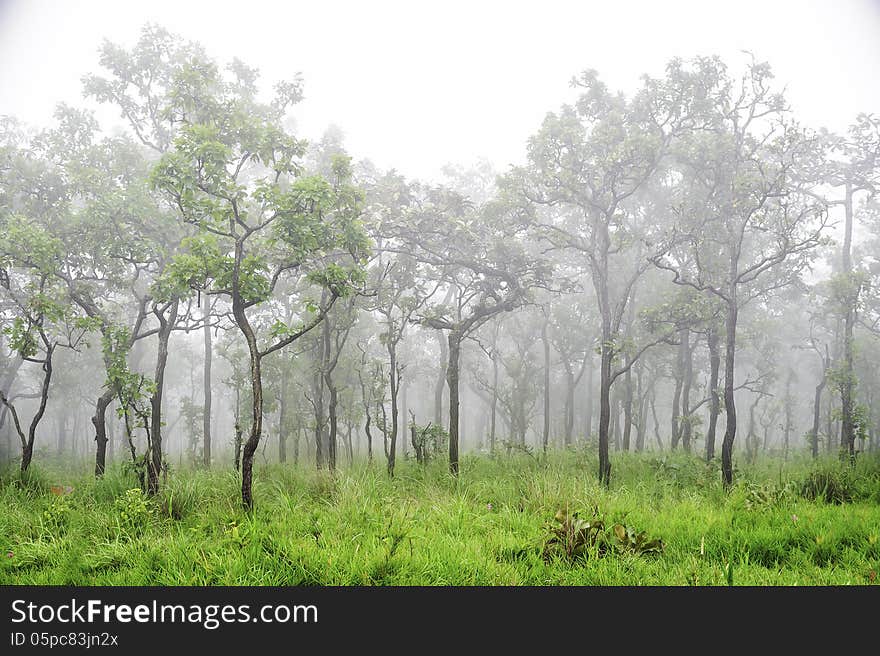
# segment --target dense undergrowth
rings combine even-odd
[[[615,454],[612,486],[606,490],[597,485],[595,457],[580,450],[537,456],[466,457],[459,480],[452,478],[441,461],[424,467],[409,461],[401,463],[392,481],[380,465],[357,464],[334,475],[291,466],[259,467],[255,479],[256,509],[249,515],[239,508],[239,479],[232,470],[172,472],[161,494],[153,500],[142,497],[132,477],[113,467],[101,481],[37,465],[26,480],[9,470],[0,479],[0,584],[142,585],[862,585],[875,583],[880,564],[880,457],[864,454],[852,469],[831,460],[765,460],[739,468],[733,489],[723,490],[717,468],[688,455]],[[569,541],[578,531],[587,541],[579,545]]]

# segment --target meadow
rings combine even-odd
[[[406,459],[390,480],[381,463],[357,463],[332,475],[303,466],[257,465],[252,513],[240,509],[239,476],[231,469],[171,469],[158,497],[143,497],[133,475],[114,465],[100,481],[59,465],[36,463],[26,479],[9,469],[0,478],[0,585],[373,585],[488,586],[601,585],[605,586],[770,585],[779,586],[874,585],[880,568],[880,457],[863,453],[852,469],[832,459],[816,461],[800,455],[785,461],[767,457],[750,466],[740,462],[732,488],[722,488],[718,467],[686,454],[614,454],[612,483],[606,490],[597,483],[595,454],[579,449],[540,455],[465,456],[459,479],[452,478],[442,460],[424,465]]]

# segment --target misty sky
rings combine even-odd
[[[709,2],[612,0],[603,2],[389,1],[232,2],[86,0],[0,0],[0,114],[12,114],[34,126],[46,125],[58,100],[81,105],[79,78],[97,67],[97,48],[104,37],[131,47],[145,22],[155,22],[206,47],[209,54],[225,62],[235,56],[260,70],[267,85],[302,71],[307,99],[295,110],[300,135],[316,139],[331,122],[344,129],[348,151],[357,158],[368,157],[381,167],[393,167],[410,176],[432,178],[446,162],[471,163],[484,156],[500,170],[523,159],[525,139],[536,130],[544,114],[574,96],[567,82],[579,71],[593,67],[612,88],[634,89],[642,72],[660,76],[669,57],[720,54],[729,65],[739,67],[746,61],[742,48],[771,63],[801,121],[842,132],[858,112],[880,112],[880,0],[739,0],[735,2]]]

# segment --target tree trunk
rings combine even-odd
[[[722,475],[724,486],[732,485],[733,466],[732,462],[733,446],[736,434],[737,422],[734,393],[735,354],[738,311],[735,286],[731,285],[727,302],[726,331],[725,358],[725,376],[724,397],[726,420],[725,432],[722,444]]]
[[[461,335],[457,330],[451,330],[448,337],[448,361],[446,369],[446,376],[449,389],[449,462],[450,472],[456,477],[459,472],[459,375]]]
[[[693,377],[693,353],[690,342],[690,330],[684,329],[682,337],[683,354],[684,362],[681,407],[682,415],[680,419],[681,440],[683,449],[686,453],[690,453],[692,429],[690,413],[690,393]]]
[[[398,417],[398,397],[400,378],[397,361],[396,345],[389,338],[388,343],[388,349],[390,364],[390,380],[389,378],[391,397],[391,427],[390,442],[387,460],[387,468],[389,476],[393,477],[396,460],[396,450],[399,424]]]
[[[542,325],[541,334],[541,338],[543,346],[544,361],[543,384],[544,389],[543,410],[543,420],[542,443],[543,451],[546,453],[549,441],[550,425],[550,345],[547,334],[548,321],[546,318]]]
[[[287,372],[286,368],[282,367],[280,384],[279,407],[279,420],[278,424],[279,438],[279,463],[286,463],[287,457],[287,450],[286,446],[287,438],[287,380]]]
[[[337,447],[338,425],[337,409],[338,397],[337,389],[332,378],[331,344],[330,335],[332,327],[329,320],[325,319],[323,325],[323,347],[324,351],[323,360],[323,380],[329,394],[328,405],[328,416],[329,432],[327,436],[327,444],[328,466],[330,471],[335,471],[337,462]]]
[[[610,405],[611,373],[613,352],[609,340],[603,338],[600,367],[600,397],[598,437],[599,441],[599,477],[600,483],[607,487],[610,483],[611,465],[609,455],[609,431],[611,412]]]
[[[106,411],[113,398],[113,390],[107,389],[98,397],[95,408],[95,413],[91,420],[95,428],[96,455],[95,462],[95,474],[96,478],[102,477],[105,471],[106,465],[106,449],[108,440],[106,430]]]
[[[251,510],[253,506],[252,489],[253,465],[253,459],[261,437],[263,406],[263,394],[261,374],[261,358],[258,351],[255,336],[245,317],[245,329],[242,330],[248,343],[250,360],[252,395],[252,424],[248,438],[243,447],[241,457],[242,487],[242,505],[247,510]]]
[[[783,457],[786,462],[788,457],[790,441],[790,436],[792,429],[793,418],[792,413],[792,406],[793,400],[791,396],[791,390],[792,372],[789,370],[786,382],[785,413],[784,438],[783,449]]]
[[[854,446],[855,441],[854,426],[854,399],[855,375],[853,367],[853,337],[856,305],[858,301],[859,291],[852,277],[851,252],[853,225],[853,194],[852,185],[847,182],[845,200],[845,228],[842,258],[842,271],[845,278],[845,287],[846,292],[845,305],[843,349],[843,370],[840,377],[841,420],[840,452],[842,458],[855,458]]]
[[[204,324],[203,330],[204,346],[204,369],[203,376],[204,384],[203,427],[203,463],[205,468],[209,469],[211,465],[211,430],[212,408],[212,341],[211,330],[208,322],[210,311],[209,298],[206,292],[203,296],[203,304],[202,313]]]
[[[440,373],[435,386],[434,393],[434,424],[443,427],[443,397],[444,391],[447,381],[447,372],[448,362],[450,357],[446,341],[441,330],[437,333],[440,346]]]
[[[593,360],[591,354],[587,360],[586,383],[585,382],[586,390],[584,401],[584,440],[590,440],[592,436],[593,400]]]
[[[710,403],[709,422],[706,439],[706,459],[709,463],[715,456],[716,427],[720,411],[720,401],[718,390],[720,363],[719,337],[717,332],[713,327],[709,332],[707,340],[710,358],[710,376],[709,383]]]
[[[325,353],[323,332],[325,327],[322,325],[322,337],[318,344],[317,365],[314,372],[312,381],[314,416],[315,414],[315,427],[314,431],[315,447],[315,463],[317,469],[322,469],[325,465],[324,436],[324,428],[325,424],[324,415],[324,392],[323,371],[326,365],[324,358]]]
[[[650,401],[650,405],[653,421],[653,431],[659,450],[662,451],[664,447],[660,432],[660,422],[659,422],[656,410],[656,389],[652,389]]]
[[[611,412],[611,424],[610,428],[613,439],[614,447],[614,451],[620,451],[621,446],[620,441],[620,410],[621,402],[619,393],[613,393],[611,397],[612,401]]]
[[[36,430],[44,414],[48,399],[50,384],[53,371],[52,361],[54,346],[47,346],[46,358],[43,364],[43,370],[44,374],[41,389],[39,405],[29,427],[26,443],[22,443],[22,458],[20,466],[21,472],[26,472],[31,462],[33,454]],[[16,418],[16,427],[18,430],[17,420]]]
[[[623,451],[630,451],[631,431],[633,420],[633,393],[631,372],[633,367],[629,367],[624,376],[624,393],[623,408],[624,418],[622,446]]]
[[[681,338],[677,352],[676,365],[674,377],[675,385],[672,402],[671,421],[671,449],[675,450],[678,446],[681,435],[680,429],[681,407],[681,396],[684,376],[683,374],[684,364],[683,347],[683,341]]]
[[[406,435],[406,420],[408,408],[407,397],[407,386],[402,377],[402,369],[401,374],[398,378],[398,393],[400,400],[400,404],[399,416],[404,420],[398,424],[400,424],[400,431],[402,435],[401,439],[402,453],[404,458],[406,458],[408,454],[408,449]]]
[[[147,493],[151,496],[157,494],[159,490],[159,476],[163,467],[162,436],[161,432],[162,422],[162,403],[164,388],[164,378],[168,355],[168,346],[173,328],[177,319],[179,301],[175,300],[170,304],[167,319],[161,312],[157,313],[160,323],[160,329],[158,335],[158,347],[154,381],[155,390],[151,398],[150,460],[147,469]]]
[[[637,388],[636,397],[639,401],[638,408],[638,419],[635,448],[636,452],[642,452],[644,449],[646,432],[648,399],[649,391],[645,389],[643,373],[644,367],[640,364],[637,370]]]
[[[490,434],[489,438],[490,444],[490,452],[494,454],[496,445],[496,425],[497,415],[498,393],[499,375],[498,356],[493,349],[492,363],[493,369],[493,381],[491,405],[490,426]]]
[[[566,393],[564,417],[565,422],[564,427],[564,445],[567,447],[573,443],[574,418],[575,380],[570,364],[566,362]]]
[[[365,433],[367,441],[368,462],[371,464],[373,460],[372,440],[372,436],[370,428],[371,422],[371,416],[368,408],[366,408],[365,429]]]

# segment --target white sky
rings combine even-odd
[[[745,61],[742,48],[771,63],[779,82],[788,86],[788,97],[802,121],[842,132],[858,112],[880,112],[880,0],[732,0],[723,2],[614,0],[570,2],[551,0],[529,2],[464,0],[391,2],[338,0],[211,2],[188,0],[0,0],[0,114],[11,114],[36,127],[49,124],[55,102],[81,103],[80,76],[97,69],[97,49],[104,37],[131,47],[145,22],[156,22],[188,39],[200,41],[222,63],[236,56],[260,70],[267,85],[301,70],[307,99],[295,110],[301,136],[317,139],[331,122],[344,129],[348,151],[357,158],[368,157],[382,168],[393,167],[410,176],[433,178],[445,162],[471,163],[484,156],[500,170],[524,157],[526,139],[537,129],[545,113],[574,98],[567,82],[581,70],[594,67],[611,87],[631,91],[642,73],[659,75],[669,57],[719,54],[735,69]]]

